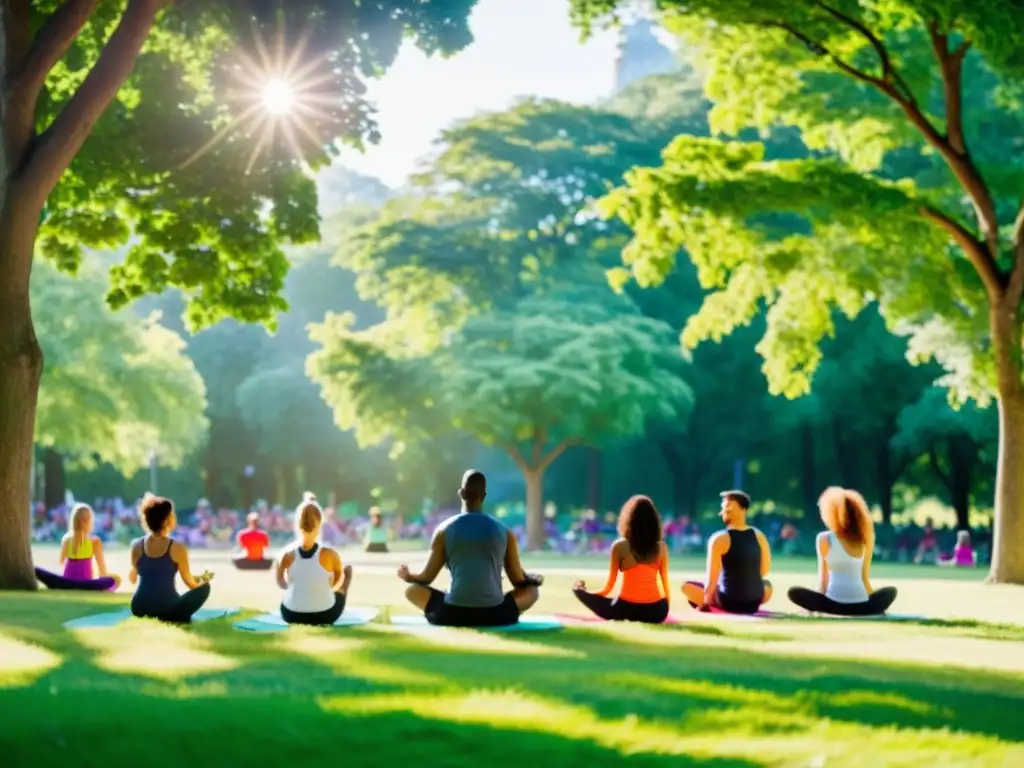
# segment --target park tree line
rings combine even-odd
[[[836,337],[825,343],[811,394],[792,401],[770,394],[756,343],[764,334],[764,316],[720,341],[682,356],[677,336],[706,298],[694,268],[683,261],[661,286],[617,294],[608,287],[603,268],[616,262],[624,231],[610,231],[598,218],[575,222],[582,198],[560,192],[579,174],[590,180],[583,201],[596,197],[634,165],[657,161],[665,141],[682,131],[706,135],[708,106],[695,75],[683,73],[649,79],[597,108],[533,101],[459,125],[443,137],[435,163],[403,197],[372,180],[337,168],[321,188],[344,205],[327,217],[324,243],[291,250],[292,269],[283,295],[290,305],[272,336],[260,328],[227,322],[189,338],[187,354],[207,385],[209,430],[203,449],[185,469],[189,492],[226,504],[250,504],[256,497],[285,502],[307,485],[362,503],[384,499],[403,509],[418,508],[422,496],[450,502],[459,466],[474,460],[502,479],[505,497],[525,498],[537,521],[545,497],[563,507],[607,510],[638,489],[650,490],[670,512],[696,517],[713,509],[717,490],[738,481],[784,512],[813,514],[819,489],[832,481],[862,489],[887,519],[921,496],[934,494],[953,507],[961,528],[990,491],[995,429],[991,413],[969,405],[954,412],[936,381],[942,369],[909,364],[906,340],[890,333],[874,308],[853,320],[837,317]],[[505,227],[481,239],[480,199],[439,200],[423,194],[428,184],[450,190],[468,167],[496,207],[513,200],[529,219],[510,214]],[[136,306],[140,316],[156,311],[180,335],[181,295],[170,293]],[[573,237],[552,237],[545,264],[534,261],[534,218]],[[539,200],[531,173],[543,173],[556,193]],[[786,132],[773,145],[780,154],[803,151]],[[310,369],[323,383],[332,412],[305,371],[311,352]],[[437,209],[445,210],[444,232],[435,232]],[[633,147],[620,157],[610,147]]]
[[[186,354],[205,382],[209,428],[204,478],[241,435],[245,454],[281,455],[292,469],[331,455],[326,434],[306,450],[279,437],[326,401],[354,466],[375,446],[404,471],[398,481],[433,489],[425,474],[482,443],[484,460],[509,462],[527,487],[531,541],[537,543],[543,493],[561,500],[582,486],[593,507],[638,484],[695,511],[709,486],[736,474],[760,498],[809,513],[821,484],[838,480],[867,489],[886,512],[907,501],[901,487],[936,488],[962,511],[983,494],[993,461],[996,534],[992,579],[1024,582],[1024,534],[1020,311],[1024,265],[1019,209],[1021,52],[1001,30],[1023,21],[1017,8],[894,0],[801,4],[659,0],[665,21],[698,54],[697,65],[594,109],[534,100],[451,127],[411,188],[342,230],[334,270],[314,255],[309,260],[354,289],[363,304],[328,303],[334,314],[313,316],[302,369],[285,353],[272,367],[235,358],[251,331],[228,323],[208,331],[205,364],[195,335]],[[286,243],[312,242],[319,234],[315,188],[282,141],[252,124],[225,141],[219,133],[235,116],[222,91],[231,55],[260,49],[253,38],[318,20],[305,41],[332,88],[352,98],[315,122],[321,144],[304,152],[313,168],[328,163],[332,141],[374,138],[360,78],[386,69],[405,35],[429,51],[456,51],[470,41],[465,21],[473,2],[267,2],[238,13],[230,4],[130,0],[123,8],[73,0],[5,14],[4,125],[0,267],[7,276],[0,297],[0,587],[34,585],[25,515],[32,445],[46,421],[35,414],[45,341],[30,294],[46,273],[32,268],[34,254],[68,273],[79,269],[85,248],[125,251],[109,271],[107,302],[117,310],[152,292],[179,306],[189,334],[228,317],[275,326],[285,308]],[[616,0],[573,0],[573,15],[582,30],[615,18]],[[239,334],[229,351],[214,342],[220,328]],[[172,363],[190,380],[189,363],[179,354]],[[212,383],[218,365],[228,385]]]

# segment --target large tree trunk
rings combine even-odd
[[[1019,302],[1009,307],[992,307],[990,323],[997,368],[998,388],[999,439],[993,521],[993,541],[992,558],[988,582],[1024,584],[1024,388],[1021,381],[1021,332]]]
[[[29,295],[29,282],[36,226],[34,221],[26,222],[15,197],[9,195],[0,218],[0,589],[36,589],[31,550],[30,489],[31,466],[34,459],[34,430],[38,392],[43,366],[43,355],[33,327]]]
[[[539,550],[544,548],[546,544],[546,538],[544,527],[543,482],[544,470],[537,468],[528,468],[523,471],[526,484],[527,545],[529,550]]]

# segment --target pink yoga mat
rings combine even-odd
[[[713,605],[708,613],[714,615],[718,615],[739,618],[772,618],[782,615],[769,610],[762,609],[752,614],[741,614],[728,612]]]
[[[567,625],[584,625],[610,623],[606,620],[593,615],[587,616],[582,616],[567,614],[555,614],[555,616]],[[683,623],[681,619],[671,615],[662,623],[668,625]],[[620,622],[611,622],[615,624]]]

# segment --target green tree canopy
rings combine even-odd
[[[683,337],[688,344],[717,339],[749,320],[763,302],[769,306],[767,330],[760,346],[773,390],[795,396],[806,391],[821,356],[819,342],[834,331],[833,307],[851,316],[876,300],[890,328],[909,336],[916,360],[936,359],[950,374],[945,381],[957,399],[998,397],[1003,438],[996,487],[996,545],[991,578],[1024,583],[1024,398],[1020,314],[1024,283],[1024,228],[1020,224],[1019,182],[1023,161],[1015,146],[1023,134],[1024,118],[1016,100],[1024,89],[1024,56],[1011,31],[1024,21],[1024,7],[1010,2],[887,0],[816,0],[804,3],[745,0],[657,0],[666,22],[702,54],[715,133],[736,135],[747,128],[795,127],[818,157],[768,162],[759,143],[679,136],[667,149],[661,167],[637,169],[604,203],[603,213],[623,219],[635,231],[617,280],[633,277],[646,285],[660,281],[684,248],[698,266],[702,284],[713,291]],[[574,19],[585,29],[610,18],[626,3],[615,0],[572,0]]]
[[[164,465],[178,468],[204,441],[208,424],[203,415],[206,405],[204,383],[185,353],[185,340],[159,324],[157,315],[141,321],[128,311],[112,312],[104,303],[105,276],[93,269],[84,269],[78,280],[61,274],[45,263],[38,263],[33,288],[37,324],[49,363],[47,377],[40,393],[36,442],[57,451],[79,465],[94,466],[99,462],[109,463],[127,477],[148,465],[150,452],[155,449]]]
[[[257,2],[174,2],[170,0],[43,0],[6,4],[0,31],[4,60],[0,68],[3,119],[0,136],[0,376],[0,587],[35,588],[26,508],[43,355],[31,314],[30,281],[35,253],[74,273],[85,249],[128,247],[123,263],[111,269],[108,302],[117,309],[147,293],[177,287],[185,294],[188,325],[197,328],[227,317],[271,323],[285,304],[280,295],[287,265],[280,243],[313,241],[318,231],[316,189],[303,168],[324,166],[342,141],[358,145],[377,136],[364,82],[389,67],[405,38],[429,53],[455,52],[469,43],[468,15],[476,0],[261,0]],[[290,93],[291,107],[277,112],[264,98],[268,86]]]

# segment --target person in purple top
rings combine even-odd
[[[69,529],[62,539],[59,561],[63,568],[63,575],[56,574],[41,568],[35,568],[36,578],[49,589],[97,591],[117,589],[121,581],[120,577],[107,572],[102,542],[98,537],[93,535],[94,514],[91,508],[84,504],[78,504],[73,509],[69,518]],[[97,578],[92,566],[95,559],[98,574]]]

